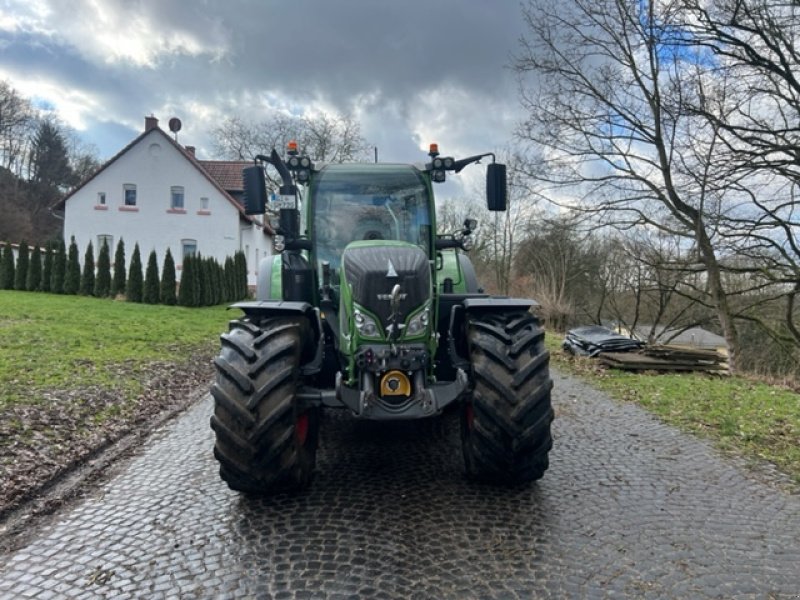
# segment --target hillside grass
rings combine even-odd
[[[618,400],[635,402],[657,415],[665,422],[712,440],[721,448],[753,460],[767,460],[789,475],[795,483],[800,484],[800,395],[790,390],[741,376],[723,376],[698,373],[640,373],[601,368],[593,359],[572,357],[564,353],[560,346],[564,336],[554,332],[547,332],[546,342],[554,366],[583,378]]]
[[[42,401],[40,391],[94,388],[134,396],[142,390],[141,373],[154,363],[181,363],[202,348],[214,352],[218,347],[218,335],[227,328],[227,321],[238,316],[238,311],[226,311],[225,307],[191,308],[148,305],[84,297],[9,291],[0,292],[0,408],[18,405],[34,405]]]

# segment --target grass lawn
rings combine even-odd
[[[722,448],[748,458],[769,460],[800,485],[800,394],[743,377],[724,377],[705,374],[658,374],[627,372],[614,369],[601,370],[592,359],[568,357],[561,349],[562,334],[548,332],[546,342],[551,353],[552,365],[582,377],[619,400],[636,402],[657,415],[666,422],[711,439]]]
[[[219,350],[219,334],[227,329],[228,320],[241,316],[239,311],[227,311],[225,306],[193,309],[139,304],[83,297],[7,291],[0,291],[0,516],[54,476],[80,462],[94,451],[130,432],[147,431],[160,415],[188,406],[195,390],[209,384],[214,373],[210,362]]]
[[[84,297],[8,291],[0,292],[0,408],[12,405],[37,403],[37,390],[52,389],[98,388],[120,391],[132,396],[141,390],[136,374],[155,362],[183,362],[199,348],[208,348],[214,353],[218,347],[218,335],[227,329],[227,321],[238,316],[239,311],[227,311],[225,307],[187,308],[139,304]]]

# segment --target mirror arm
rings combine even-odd
[[[472,163],[478,161],[482,158],[489,156],[491,156],[493,162],[496,162],[496,158],[494,153],[484,153],[486,154],[477,155],[455,161],[454,164],[454,172],[459,173],[463,168]]]

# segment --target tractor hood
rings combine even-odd
[[[384,329],[388,326],[391,313],[390,295],[395,285],[400,285],[399,310],[403,320],[431,297],[431,278],[430,267],[427,255],[420,247],[404,242],[382,240],[369,242],[361,241],[351,243],[346,248],[342,256],[343,273],[346,283],[350,289],[352,300],[379,318]]]

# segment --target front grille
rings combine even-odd
[[[377,316],[386,328],[391,311],[390,302],[387,298],[396,284],[400,285],[402,294],[399,309],[404,319],[412,311],[429,299],[431,293],[430,270],[427,256],[421,248],[409,245],[395,245],[391,246],[377,246],[350,247],[345,250],[343,257],[344,272],[347,283],[351,288],[354,301]]]

